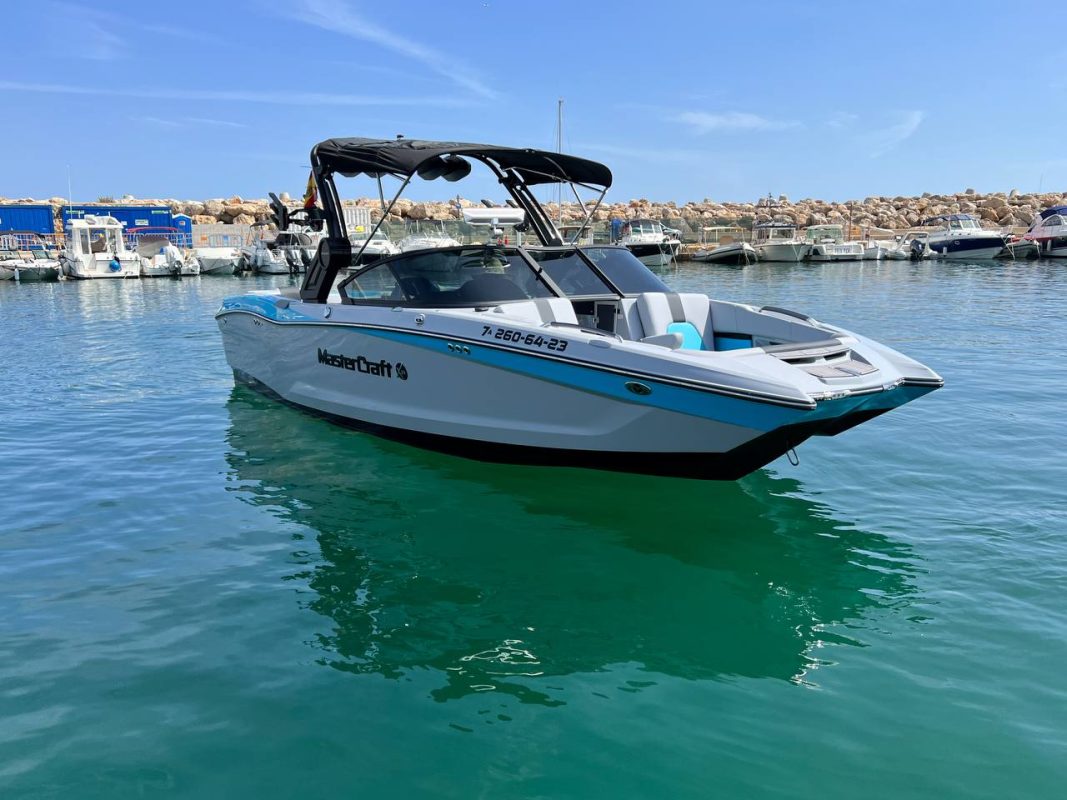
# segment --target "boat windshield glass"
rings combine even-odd
[[[631,251],[624,247],[613,246],[585,247],[581,250],[623,295],[634,295],[646,292],[663,292],[670,293],[671,289],[635,257]]]
[[[950,221],[949,228],[953,230],[967,230],[978,229],[979,226],[975,220],[968,218],[961,219],[951,219]]]
[[[649,220],[635,220],[628,223],[629,231],[629,235],[654,235],[662,233],[662,228],[659,223]],[[626,233],[624,227],[624,234]]]
[[[553,282],[569,297],[616,295],[615,291],[589,266],[576,249],[559,250],[541,249],[529,250],[529,255],[543,268]]]
[[[345,302],[420,307],[471,307],[555,296],[515,247],[478,246],[413,251],[371,265],[344,281],[339,288]]]

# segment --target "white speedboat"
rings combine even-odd
[[[563,181],[600,194],[587,213],[591,220],[612,181],[609,169],[598,163],[553,152],[448,142],[335,138],[314,146],[310,158],[328,231],[299,289],[258,291],[225,299],[216,316],[226,357],[236,379],[288,403],[336,421],[421,446],[483,460],[604,469],[703,478],[739,478],[787,452],[812,436],[837,434],[940,387],[942,378],[922,364],[872,340],[794,311],[714,300],[702,294],[674,292],[623,247],[566,245],[530,188]],[[484,164],[526,213],[525,225],[543,245],[534,249],[493,243],[414,251],[384,258],[336,282],[353,260],[334,177],[392,176],[405,185],[415,174],[453,179],[469,174],[472,161]]]
[[[313,255],[311,235],[301,230],[285,230],[271,236],[270,229],[261,224],[254,226],[248,242],[241,250],[241,260],[245,268],[260,274],[277,274],[290,275],[304,272]]]
[[[681,241],[667,233],[660,222],[648,219],[634,219],[624,222],[618,243],[626,248],[643,264],[654,267],[667,266],[675,260],[680,250]]]
[[[786,223],[765,222],[755,225],[753,229],[754,237],[753,243],[761,261],[782,262],[800,262],[807,258],[811,250],[811,243],[797,236],[797,226]]]
[[[59,254],[64,276],[77,279],[120,278],[139,278],[141,274],[140,258],[127,247],[120,221],[110,216],[87,215],[83,218],[70,220],[64,250]]]
[[[862,242],[856,241],[845,241],[843,226],[836,224],[812,225],[805,230],[805,240],[811,243],[811,250],[808,258],[812,261],[822,262],[841,261],[858,261],[864,258],[866,248]]]
[[[1067,206],[1055,206],[1041,211],[1023,238],[1037,244],[1041,255],[1048,257],[1067,257]]]
[[[408,252],[418,250],[457,246],[461,243],[447,232],[443,222],[431,220],[420,220],[414,222],[410,233],[401,239],[398,246],[401,252]]]
[[[200,274],[200,262],[192,251],[184,251],[173,243],[180,240],[181,232],[173,228],[157,228],[129,228],[127,235],[140,259],[142,277],[192,277]]]
[[[0,280],[13,280],[17,282],[32,282],[57,281],[61,278],[62,268],[59,261],[53,257],[48,244],[39,234],[32,232],[12,232],[0,234]]]
[[[955,260],[983,260],[996,258],[1005,246],[1005,236],[998,231],[983,229],[978,219],[968,214],[950,214],[933,217],[922,221],[920,226],[927,232],[926,243],[930,257]]]
[[[740,265],[755,263],[759,257],[757,249],[750,244],[744,241],[744,231],[738,226],[709,226],[701,229],[700,248],[693,253],[692,260],[701,262]]]
[[[383,231],[377,230],[372,235],[363,229],[349,235],[354,250],[363,252],[359,264],[353,264],[353,268],[366,265],[384,257],[399,254],[401,250]]]
[[[202,275],[232,275],[239,271],[241,260],[241,250],[236,247],[216,246],[196,247],[194,253],[200,264],[200,271]]]

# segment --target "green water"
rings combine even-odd
[[[478,798],[1053,798],[1067,792],[1067,435],[1067,263],[972,265],[925,262],[715,268],[689,264],[664,275],[677,288],[796,308],[891,344],[942,372],[947,388],[845,434],[801,446],[799,468],[782,461],[739,482],[722,484],[480,464],[412,449],[332,426],[232,385],[211,314],[221,298],[257,281],[219,278],[0,286],[3,402],[0,411],[0,798],[244,797]]]

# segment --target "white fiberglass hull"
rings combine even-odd
[[[233,275],[238,271],[241,258],[240,253],[230,248],[198,248],[196,252],[200,265],[200,271],[202,275]]]
[[[817,243],[812,246],[809,260],[817,262],[856,261],[863,260],[866,247],[858,242],[834,244]]]
[[[492,461],[583,466],[657,474],[732,479],[752,471],[812,435],[829,435],[936,388],[941,380],[923,366],[872,343],[863,352],[882,371],[861,378],[844,376],[817,401],[792,385],[765,381],[768,369],[826,389],[826,384],[756,348],[749,352],[762,366],[733,385],[715,367],[737,362],[732,354],[676,351],[639,342],[625,342],[568,328],[548,328],[538,319],[524,319],[507,313],[481,314],[471,309],[447,311],[314,304],[260,295],[229,298],[217,316],[227,358],[236,378],[287,402],[350,425],[423,446]],[[909,385],[899,368],[912,369],[917,381]]]
[[[139,261],[135,258],[122,258],[117,269],[113,269],[110,261],[102,258],[96,259],[88,264],[77,259],[71,259],[61,255],[61,262],[65,276],[74,279],[113,279],[140,278],[141,274]]]
[[[737,265],[753,263],[757,261],[759,257],[756,249],[747,243],[737,242],[720,246],[698,254],[697,259],[706,263],[729,264]]]
[[[760,260],[764,261],[793,263],[805,260],[811,251],[811,244],[806,242],[782,242],[776,243],[762,244],[757,248]]]

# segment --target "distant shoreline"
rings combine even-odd
[[[1017,191],[981,193],[968,189],[958,193],[892,197],[874,196],[859,200],[835,202],[806,198],[794,202],[784,195],[752,202],[691,201],[684,204],[637,199],[603,204],[594,214],[593,222],[605,222],[611,219],[649,218],[692,231],[704,226],[729,224],[747,227],[760,222],[777,222],[804,227],[820,224],[839,224],[851,227],[899,230],[915,227],[923,219],[944,214],[963,213],[976,215],[987,228],[1027,228],[1041,209],[1067,203],[1067,193],[1021,193]],[[249,224],[270,219],[268,200],[236,197],[201,200],[147,199],[127,196],[117,200],[102,197],[98,202],[104,210],[108,205],[167,206],[173,213],[189,215],[194,224],[236,223]],[[482,206],[478,202],[459,198],[440,202],[417,202],[401,198],[390,215],[390,222],[427,219],[461,220],[463,208]],[[69,202],[64,198],[37,199],[0,199],[2,205],[50,204],[58,226],[60,209]],[[380,201],[374,197],[345,201],[346,206],[369,208],[374,221],[380,217]],[[562,217],[565,222],[580,222],[586,215],[576,203],[563,203]],[[545,208],[553,219],[560,214],[555,203],[546,203]],[[297,205],[285,193],[282,200]]]

